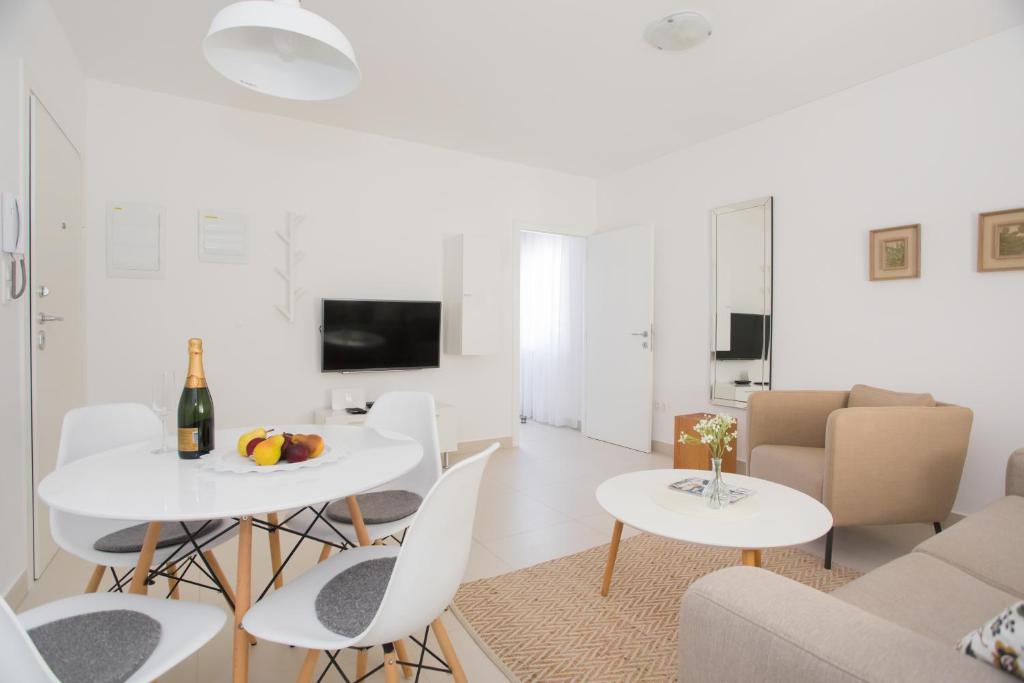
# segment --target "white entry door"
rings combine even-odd
[[[84,286],[83,177],[79,153],[40,102],[33,97],[31,101],[30,195],[30,298],[32,365],[32,383],[33,558],[34,574],[38,578],[56,553],[57,548],[49,533],[49,509],[36,495],[39,482],[54,469],[63,417],[67,411],[84,404]]]
[[[583,432],[585,436],[650,453],[653,391],[653,232],[648,225],[607,231],[587,238],[585,388]]]

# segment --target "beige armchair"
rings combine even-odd
[[[941,532],[941,523],[951,512],[962,474],[973,416],[968,408],[935,402],[929,394],[900,394],[858,385],[850,391],[773,391],[752,393],[748,403],[748,474],[793,487],[821,501],[832,511],[834,527],[863,525],[931,522]],[[826,538],[825,568],[831,568],[833,530]]]

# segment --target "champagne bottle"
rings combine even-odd
[[[214,447],[214,410],[212,398],[208,388],[202,362],[202,339],[193,338],[188,341],[189,362],[187,376],[178,407],[178,454],[181,459],[195,459],[210,452]]]

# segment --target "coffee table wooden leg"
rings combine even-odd
[[[761,567],[761,549],[742,549],[742,564],[746,566]]]
[[[147,582],[149,571],[152,564],[161,527],[161,522],[150,522],[147,528],[139,558],[130,585],[129,592],[133,594],[145,595],[148,591]]]
[[[372,543],[365,525],[362,514],[355,496],[350,496],[346,498],[346,502],[352,522],[352,525],[356,531],[358,541],[360,546],[366,546]]]
[[[615,519],[612,535],[607,562],[602,584],[601,591],[601,596],[607,596],[609,590],[619,545],[623,529],[623,523]]]
[[[283,573],[280,573],[281,563],[281,555],[280,532],[276,529],[271,529],[268,534],[268,541],[271,559],[272,571],[275,575],[274,584],[276,590],[283,588]],[[267,520],[269,524],[275,526],[279,525],[279,520],[278,513],[268,513]]]
[[[242,517],[239,521],[237,575],[235,593],[233,656],[233,683],[246,683],[248,679],[249,647],[249,637],[242,627],[242,621],[251,604],[252,527],[252,517]]]

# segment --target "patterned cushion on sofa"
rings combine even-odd
[[[1024,680],[1024,600],[1011,606],[978,629],[965,636],[956,648],[966,654]]]

